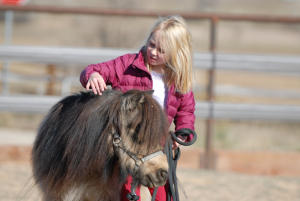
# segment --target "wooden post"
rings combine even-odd
[[[47,66],[47,72],[49,76],[49,81],[47,85],[47,93],[45,94],[49,95],[53,95],[55,94],[54,90],[55,82],[55,65],[51,64],[50,64],[48,65]]]
[[[4,44],[6,45],[10,45],[12,40],[13,24],[13,22],[14,14],[12,10],[6,10],[5,13],[5,17],[4,36]],[[9,95],[10,94],[9,83],[9,75],[10,61],[6,60],[3,62],[2,79],[2,95],[5,96]]]
[[[213,17],[212,19],[211,17],[211,27],[210,34],[211,32],[210,45],[210,51],[212,55],[212,60],[211,67],[208,72],[208,78],[209,76],[208,82],[207,95],[207,99],[209,103],[209,116],[207,120],[206,121],[206,132],[205,147],[204,160],[202,160],[204,164],[203,163],[203,167],[206,169],[215,169],[215,158],[213,150],[213,137],[214,129],[213,131],[214,125],[213,127],[214,121],[214,82],[215,78],[216,58],[216,52],[215,54],[216,46],[216,27],[218,22],[218,18],[217,17]]]

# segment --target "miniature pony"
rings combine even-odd
[[[164,112],[157,102],[152,98],[153,91],[130,90],[124,93],[116,90],[105,90],[101,96],[95,95],[91,92],[84,92],[66,97],[54,105],[40,126],[32,152],[32,162],[34,179],[41,190],[44,201],[91,200],[120,200],[121,187],[130,173],[133,178],[132,183],[133,189],[141,184],[147,187],[157,187],[165,184],[168,176],[168,165],[166,157],[161,151],[165,142],[169,140],[168,129],[168,121]]]

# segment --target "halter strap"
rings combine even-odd
[[[124,148],[125,147],[120,146],[121,141],[121,137],[116,133],[114,133],[113,136],[113,145],[121,149],[135,161],[135,166],[133,170],[133,176],[134,176],[142,164],[147,161],[155,157],[163,154],[163,152],[162,151],[158,151],[146,156],[142,158],[137,157],[136,155],[131,153]]]

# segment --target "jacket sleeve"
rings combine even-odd
[[[86,85],[92,73],[96,72],[100,74],[103,78],[107,85],[111,85],[113,88],[118,85],[123,75],[123,73],[128,66],[128,55],[124,55],[112,60],[106,62],[95,64],[88,65],[82,72],[80,76],[80,81],[83,87],[86,87]]]
[[[194,95],[192,91],[189,92],[189,93],[182,95],[181,102],[181,103],[177,111],[177,113],[175,117],[174,118],[175,129],[176,131],[180,129],[187,128],[194,130],[195,116],[194,111],[195,113],[195,104]],[[191,141],[193,139],[193,135],[192,134],[188,137],[187,141]]]

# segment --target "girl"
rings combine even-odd
[[[153,96],[166,112],[170,125],[174,119],[175,130],[186,128],[194,130],[195,114],[194,116],[195,106],[194,96],[191,90],[193,85],[193,74],[192,63],[193,59],[192,42],[192,38],[185,21],[181,16],[175,15],[159,19],[151,31],[144,47],[136,54],[127,54],[119,57],[113,60],[98,64],[90,65],[85,68],[81,74],[80,79],[83,86],[88,90],[91,88],[95,94],[102,95],[101,91],[107,89],[106,84],[111,85],[113,89],[118,89],[124,92],[131,89],[149,90],[154,89]],[[162,201],[167,199],[168,186],[159,187],[156,197],[156,200]],[[130,190],[131,177],[128,177],[127,182],[123,187],[122,192],[122,200],[127,200],[126,195]],[[179,137],[183,141],[189,141],[194,137],[191,135],[188,137]],[[173,144],[173,151],[180,145],[174,141]],[[152,195],[154,189],[149,188]],[[139,188],[135,191],[139,196]]]

